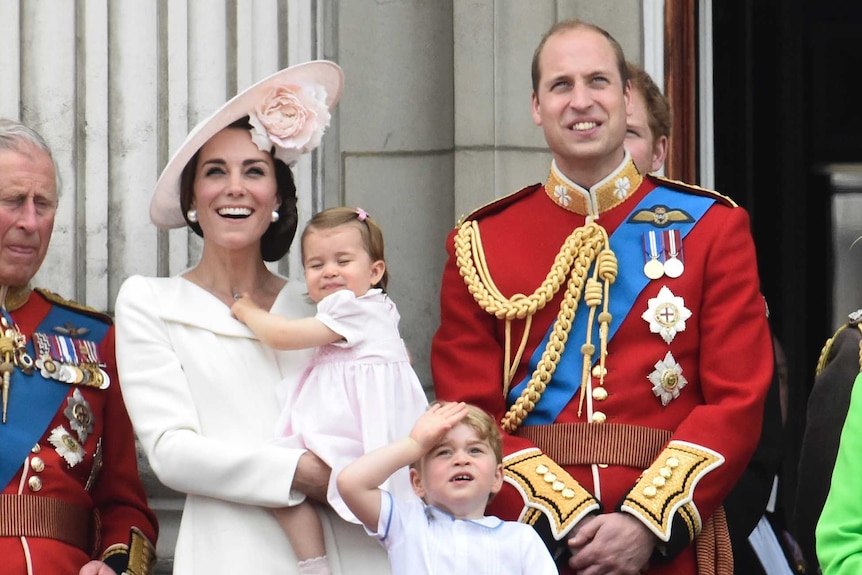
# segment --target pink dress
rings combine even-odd
[[[380,289],[371,289],[359,298],[348,289],[335,292],[318,302],[316,318],[344,338],[340,341],[316,349],[308,371],[295,393],[295,400],[285,403],[293,408],[282,415],[283,433],[290,444],[300,444],[324,460],[333,469],[327,493],[330,504],[345,520],[359,523],[339,497],[336,486],[338,472],[362,454],[407,436],[416,420],[427,407],[426,395],[411,365],[405,345],[398,331],[399,315],[395,305]],[[382,487],[400,499],[415,497],[409,482],[409,474],[406,467],[392,476]]]

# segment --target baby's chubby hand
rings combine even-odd
[[[257,304],[253,301],[247,292],[242,292],[244,293],[234,295],[235,302],[230,307],[232,315],[241,321],[245,321],[245,318],[249,311],[253,310],[258,308]]]

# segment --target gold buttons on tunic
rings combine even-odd
[[[41,450],[41,448],[39,444],[36,444],[31,450],[32,453],[39,453]]]
[[[592,394],[593,399],[597,401],[603,401],[607,399],[608,393],[604,387],[597,387],[593,389]]]
[[[601,366],[601,365],[597,365],[593,367],[591,372],[593,377],[599,378],[605,375],[607,375],[607,369]]]
[[[44,463],[42,459],[38,457],[33,457],[30,462],[31,469],[38,473],[44,471]]]
[[[535,471],[547,484],[549,484],[552,490],[561,494],[563,498],[570,499],[576,495],[574,490],[566,486],[564,482],[558,479],[557,475],[545,464],[540,464],[536,466]]]
[[[41,490],[42,486],[42,479],[36,476],[33,476],[28,479],[28,486],[31,491],[37,492]]]
[[[603,412],[597,411],[593,413],[592,417],[592,421],[595,423],[604,423],[606,420],[606,416]]]

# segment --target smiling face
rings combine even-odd
[[[618,64],[617,56],[609,40],[596,30],[584,26],[560,31],[547,38],[538,60],[539,79],[532,97],[532,110],[534,122],[541,127],[559,169],[569,178],[587,188],[605,177],[618,167],[624,156],[623,140],[625,136],[627,115],[630,111],[630,95],[628,83],[624,85]]]
[[[303,234],[303,262],[307,287],[309,296],[314,302],[318,302],[331,293],[345,289],[351,290],[357,297],[361,296],[380,281],[385,270],[385,263],[381,260],[372,260],[364,245],[357,221],[332,228],[322,229],[311,228]]]
[[[475,429],[466,423],[460,423],[451,429],[438,444],[425,455],[417,466],[410,470],[411,481],[415,493],[428,504],[439,508],[459,519],[468,518],[473,519],[482,518],[490,496],[502,489],[503,469],[487,439],[481,439]]]
[[[52,232],[58,200],[54,164],[49,155],[34,146],[25,146],[21,151],[13,149],[0,149],[0,285],[13,286],[26,286],[41,266],[47,252]]]
[[[270,226],[272,214],[280,205],[276,192],[276,182],[274,162],[270,154],[261,150],[252,142],[249,131],[237,128],[226,128],[211,138],[199,151],[194,176],[192,206],[197,212],[198,223],[203,233],[204,245],[226,250],[260,249],[260,239]]]

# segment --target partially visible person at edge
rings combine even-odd
[[[114,359],[114,330],[110,317],[29,284],[41,266],[48,249],[58,205],[58,177],[52,153],[43,138],[30,128],[15,121],[0,119],[0,353],[2,357],[2,420],[0,424],[0,550],[3,574],[73,575],[112,575],[126,572],[142,575],[153,573],[158,526],[138,474],[135,440],[120,390]]]
[[[849,414],[848,409],[857,376],[862,368],[862,309],[849,314],[847,323],[841,326],[825,343],[821,351],[812,388],[807,403],[807,419],[799,458],[793,526],[804,555],[809,563],[810,572],[817,574],[820,542],[815,540],[815,532],[828,495],[832,497],[830,486],[839,451],[839,441],[843,445],[842,429]]]
[[[830,487],[815,530],[816,553],[823,575],[855,575],[862,572],[862,505],[859,491],[859,478],[862,473],[862,394],[862,373],[858,373],[851,389],[850,402],[841,431],[837,454],[832,471]]]
[[[629,152],[636,167],[642,175],[661,170],[667,156],[672,120],[672,114],[668,100],[646,71],[631,62],[627,62],[627,71],[631,84],[631,112],[627,117],[627,126],[624,146]]]
[[[778,475],[783,453],[783,430],[785,423],[785,414],[782,388],[786,386],[786,363],[779,342],[773,337],[776,366],[765,404],[761,434],[756,450],[744,473],[723,502],[733,549],[734,572],[749,575],[804,572],[804,563],[794,541],[790,540],[778,495]],[[632,111],[627,120],[626,146],[635,165],[642,174],[658,171],[663,166],[668,149],[672,118],[669,102],[648,73],[638,66],[629,62],[628,69],[632,87]],[[757,530],[753,541],[749,538]]]
[[[193,129],[162,172],[151,200],[150,219],[161,229],[187,226],[204,239],[200,260],[176,276],[166,278],[130,277],[121,287],[116,304],[119,367],[129,413],[154,472],[165,485],[187,495],[177,540],[173,571],[179,575],[223,573],[298,574],[296,558],[272,511],[301,502],[304,495],[318,503],[332,573],[388,574],[387,557],[359,526],[344,521],[325,505],[330,469],[316,454],[276,443],[276,425],[282,408],[289,409],[295,388],[311,360],[311,350],[276,351],[231,314],[230,307],[243,292],[260,307],[290,319],[312,316],[304,282],[293,282],[269,270],[266,263],[280,260],[291,246],[297,226],[297,197],[291,165],[320,142],[342,88],[342,71],[333,62],[315,61],[286,68],[244,90]]]
[[[727,198],[711,191],[639,173],[624,146],[627,113],[631,112],[631,90],[622,48],[606,31],[578,20],[555,24],[541,41],[533,60],[532,116],[543,131],[553,156],[549,179],[475,211],[451,233],[441,292],[441,324],[432,342],[432,370],[438,399],[473,403],[498,417],[504,430],[505,486],[489,506],[489,513],[534,524],[557,556],[561,573],[686,574],[733,568],[722,501],[743,472],[755,448],[773,368],[771,341],[747,213]]]

